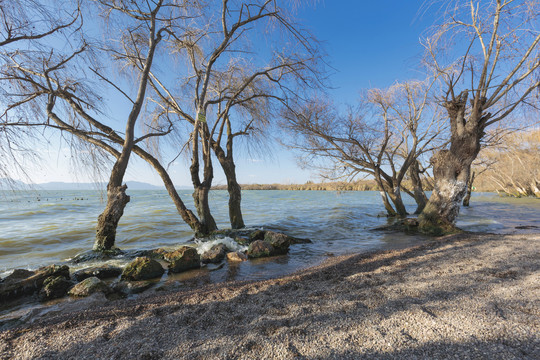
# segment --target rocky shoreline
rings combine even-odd
[[[76,307],[44,316],[35,322],[0,332],[0,359],[96,358],[185,359],[403,359],[540,359],[540,293],[539,234],[517,235],[459,234],[441,238],[427,244],[401,250],[376,252],[331,258],[321,265],[281,278],[263,281],[222,283],[164,293],[146,292],[134,300],[107,301],[103,295],[96,294],[76,303]]]
[[[77,256],[70,262],[79,264],[98,259],[106,261],[101,266],[91,266],[72,272],[68,265],[49,265],[35,270],[17,269],[0,281],[0,304],[9,309],[10,304],[17,304],[19,299],[31,297],[37,298],[41,303],[69,296],[73,298],[82,298],[97,293],[103,293],[109,300],[114,300],[143,292],[154,286],[168,269],[169,274],[180,273],[194,269],[198,269],[208,264],[221,264],[225,261],[234,262],[286,254],[292,244],[311,242],[310,240],[297,238],[273,231],[259,229],[254,231],[250,230],[219,230],[206,240],[215,245],[200,254],[194,246],[182,246],[174,250],[157,249],[133,252],[130,256],[134,259],[123,268],[109,264],[106,260],[126,253],[118,249],[107,252],[88,251]],[[234,241],[235,245],[230,247],[225,243],[219,242],[227,239]],[[0,321],[0,328],[8,326]]]

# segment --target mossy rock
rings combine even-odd
[[[169,272],[176,273],[186,271],[191,269],[200,268],[201,259],[195,248],[186,246],[174,252],[170,256],[170,260],[171,262],[168,267]]]
[[[63,276],[51,276],[44,280],[43,286],[39,293],[40,301],[46,301],[54,299],[63,297],[67,294],[68,290],[73,284],[72,282],[68,280]]]
[[[272,256],[272,255],[274,251],[274,247],[269,243],[262,240],[256,240],[249,245],[248,252],[248,257],[251,258],[256,258]]]
[[[69,290],[68,295],[76,297],[86,297],[91,295],[97,292],[101,292],[107,294],[111,293],[111,289],[101,280],[96,277],[90,277],[75,285]]]
[[[273,248],[272,254],[277,255],[286,254],[289,250],[291,242],[291,238],[284,234],[271,231],[267,231],[264,237],[264,241],[270,244]]]
[[[225,257],[227,252],[227,248],[224,244],[220,243],[215,245],[209,250],[202,254],[201,258],[201,262],[205,264],[210,263],[220,263]]]
[[[163,268],[160,263],[155,260],[148,257],[138,257],[130,263],[125,267],[122,273],[121,280],[128,280],[135,281],[146,280],[156,278],[160,278],[163,274],[165,270]]]

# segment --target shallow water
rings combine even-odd
[[[329,256],[371,250],[397,248],[426,241],[421,237],[370,231],[375,227],[385,225],[389,221],[383,216],[383,208],[377,192],[283,191],[243,191],[244,220],[250,227],[278,230],[294,236],[313,239],[313,244],[293,245],[288,256],[245,262],[213,272],[207,270],[172,276],[170,280],[181,280],[202,274],[205,282],[229,280],[261,279],[284,274],[315,264]],[[96,220],[104,205],[101,192],[94,191],[20,191],[0,193],[0,277],[5,276],[15,268],[33,269],[45,265],[64,262],[81,252],[92,249]],[[116,245],[122,249],[150,249],[162,247],[171,249],[190,242],[193,236],[189,227],[183,223],[166,191],[129,191],[131,198],[119,225]],[[470,208],[462,209],[457,225],[466,230],[504,233],[521,232],[514,227],[523,225],[540,227],[540,200],[501,198],[494,194],[480,193],[473,196]],[[210,198],[213,214],[219,227],[226,228],[228,224],[226,191],[212,191]],[[182,190],[180,194],[186,203],[191,203],[191,192]],[[414,209],[412,198],[408,200],[409,209]],[[123,264],[128,260],[118,259],[116,263]]]

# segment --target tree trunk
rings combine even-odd
[[[418,161],[414,160],[411,164],[409,169],[409,173],[413,189],[413,197],[417,205],[417,209],[415,210],[414,214],[420,214],[426,206],[428,199],[424,191],[420,175],[420,167]]]
[[[473,172],[470,179],[467,187],[467,191],[465,196],[463,200],[463,206],[464,206],[468,207],[470,204],[470,200],[472,192],[473,185],[475,177],[475,172]]]
[[[208,197],[213,177],[213,169],[210,150],[210,141],[208,128],[206,122],[202,123],[200,120],[196,120],[193,132],[193,140],[192,163],[190,167],[190,172],[194,189],[193,197],[200,223],[200,229],[196,236],[207,236],[213,231],[217,230],[217,226],[214,219],[211,214]],[[202,128],[201,134],[205,135],[201,138],[202,147],[203,169],[203,180],[201,183],[199,172],[200,168],[199,161],[199,132],[201,126]],[[200,110],[197,114],[197,119],[199,119]]]
[[[446,150],[441,150],[432,157],[433,173],[435,182],[433,191],[428,203],[419,217],[420,230],[426,233],[437,235],[458,231],[455,224],[469,181],[472,163],[476,158],[480,150],[480,140],[484,134],[482,129],[490,114],[482,117],[482,109],[485,99],[472,99],[474,106],[470,111],[469,118],[465,120],[468,94],[464,91],[458,98],[445,104],[450,119],[451,131],[450,148]]]
[[[403,217],[404,217],[408,214],[405,206],[402,199],[401,194],[400,187],[396,186],[392,189],[393,190],[388,192],[389,197],[394,205],[395,208],[398,216]]]
[[[227,179],[227,187],[229,195],[229,214],[230,222],[232,229],[240,229],[245,227],[242,214],[241,205],[241,188],[236,179],[235,166],[233,162],[227,166],[222,166]]]
[[[196,236],[204,236],[208,235],[213,231],[217,230],[217,226],[213,217],[211,214],[209,205],[208,198],[210,187],[202,185],[195,187],[194,191],[193,196],[199,219],[200,223],[200,228]]]
[[[125,207],[130,200],[130,198],[126,193],[127,185],[117,186],[109,184],[107,191],[107,204],[105,209],[102,214],[99,215],[96,230],[96,237],[94,245],[94,250],[99,251],[110,250],[114,247],[117,226],[119,221],[123,214]]]
[[[237,181],[236,176],[235,166],[233,158],[232,138],[229,134],[229,138],[227,144],[227,155],[216,141],[212,143],[212,147],[227,179],[227,188],[229,196],[229,215],[231,227],[233,229],[240,229],[245,227],[242,214],[241,205],[241,188]]]

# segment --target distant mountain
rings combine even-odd
[[[31,189],[31,188],[43,190],[87,190],[106,189],[106,183],[84,183],[62,182],[51,182],[35,184],[27,184],[23,182],[4,178],[0,178],[0,190],[17,189]],[[135,181],[126,181],[129,190],[161,190],[165,188],[162,186],[157,186],[147,183]]]

